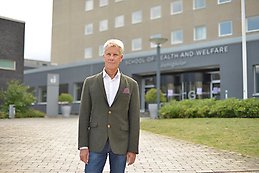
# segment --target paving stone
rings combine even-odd
[[[0,120],[0,173],[47,173],[45,172],[58,173],[82,173],[84,169],[84,165],[79,159],[79,152],[77,149],[77,134],[78,116],[73,116],[69,118],[63,118],[59,117],[51,118],[14,119],[8,119]],[[126,167],[126,173],[190,173],[221,173],[225,172],[234,173],[254,173],[259,172],[259,158],[246,157],[237,153],[217,150],[206,146],[193,144],[188,142],[158,135],[143,131],[141,131],[140,140],[140,153],[137,157],[135,164]],[[104,172],[109,173],[109,165],[106,163]]]

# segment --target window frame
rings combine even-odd
[[[205,25],[200,25],[202,26],[196,26],[194,29],[194,41],[199,41],[208,39],[207,38],[207,29]],[[197,29],[198,29],[201,28],[206,29],[204,30],[205,32],[204,37],[200,38],[197,38]]]
[[[253,95],[259,96],[259,64],[253,66],[253,70],[254,72],[253,71],[254,77],[254,94]],[[257,85],[258,83],[258,87]]]
[[[247,17],[247,19],[246,19],[246,32],[250,33],[250,32],[256,32],[256,31],[259,31],[259,16],[251,16],[251,17]],[[256,18],[256,20],[258,20],[258,23],[256,23],[258,25],[258,29],[249,30],[248,26],[249,27],[249,23],[248,23],[250,18],[251,19],[251,18]],[[257,22],[257,21],[256,21]]]
[[[161,11],[162,13],[161,5],[156,6],[152,7],[150,9],[150,19],[153,20],[161,18],[162,16]]]
[[[233,22],[230,20],[226,21],[223,21],[218,24],[218,35],[219,37],[223,37],[233,35]],[[221,29],[223,28],[221,27],[222,25],[220,24],[227,24],[225,23],[230,23],[230,33],[224,34],[223,35],[221,31],[223,31]]]
[[[143,11],[140,10],[132,12],[131,19],[131,23],[134,24],[141,23],[142,21],[142,12]]]
[[[200,1],[201,1],[201,0],[193,0],[193,10],[197,10],[201,9],[206,8],[206,0],[203,0],[202,1],[204,1],[204,6],[199,7],[195,6],[198,4],[195,2]]]
[[[171,32],[171,45],[182,44],[183,42],[183,30],[181,29],[177,29],[179,30],[175,30]],[[174,33],[180,33],[181,35],[181,40],[180,41],[176,40],[178,41],[174,41]]]
[[[101,56],[103,56],[104,52],[104,48],[103,45],[99,45],[98,51],[98,55]]]
[[[99,7],[101,7],[108,6],[109,2],[109,0],[99,0]]]
[[[222,1],[221,3],[222,0],[217,0],[217,3],[218,5],[223,4],[229,3],[233,0],[223,0],[223,3]]]
[[[142,39],[140,38],[134,38],[136,39],[132,39],[132,45],[131,43],[132,47],[132,51],[137,51],[142,50]]]
[[[85,30],[84,34],[86,35],[90,35],[93,34],[93,23],[90,23],[85,25]]]
[[[93,49],[90,47],[86,48],[84,50],[84,59],[89,59],[93,57]]]
[[[101,32],[109,30],[108,29],[108,20],[106,19],[104,20],[99,21],[99,31]]]
[[[78,103],[79,102],[80,104],[81,99],[80,101],[81,97],[83,85],[83,82],[77,82],[75,83],[74,84],[74,99],[75,101],[73,102]]]
[[[47,86],[39,86],[38,91],[38,102],[39,104],[43,104],[47,102]]]
[[[125,24],[124,19],[124,15],[120,15],[115,17],[115,22],[114,27],[117,28],[124,27],[124,22]]]
[[[0,59],[0,70],[8,70],[15,71],[16,69],[16,61],[7,59]]]
[[[181,0],[176,0],[178,1],[171,2],[170,7],[170,11],[171,15],[175,15],[183,13],[183,1]],[[174,5],[178,5],[179,2],[181,9],[180,10],[175,12],[174,9]]]
[[[94,9],[94,1],[92,0],[85,0],[85,11],[90,11]]]

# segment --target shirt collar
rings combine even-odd
[[[110,77],[106,72],[104,68],[103,71],[103,78],[109,77],[110,79]],[[119,69],[118,70],[116,76],[113,78],[115,79],[119,78],[121,75],[121,73]]]

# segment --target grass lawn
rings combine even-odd
[[[259,119],[221,118],[198,118],[196,119],[160,119],[156,120],[148,119],[143,119],[141,123],[141,129],[155,133],[172,137],[196,143],[201,144],[220,149],[237,152],[243,154],[243,155],[259,157]]]

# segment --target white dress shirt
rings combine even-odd
[[[103,78],[105,90],[108,101],[109,106],[111,106],[118,91],[120,82],[120,78],[121,74],[118,68],[118,71],[115,77],[112,80],[110,77],[105,71],[104,69],[103,72]]]

